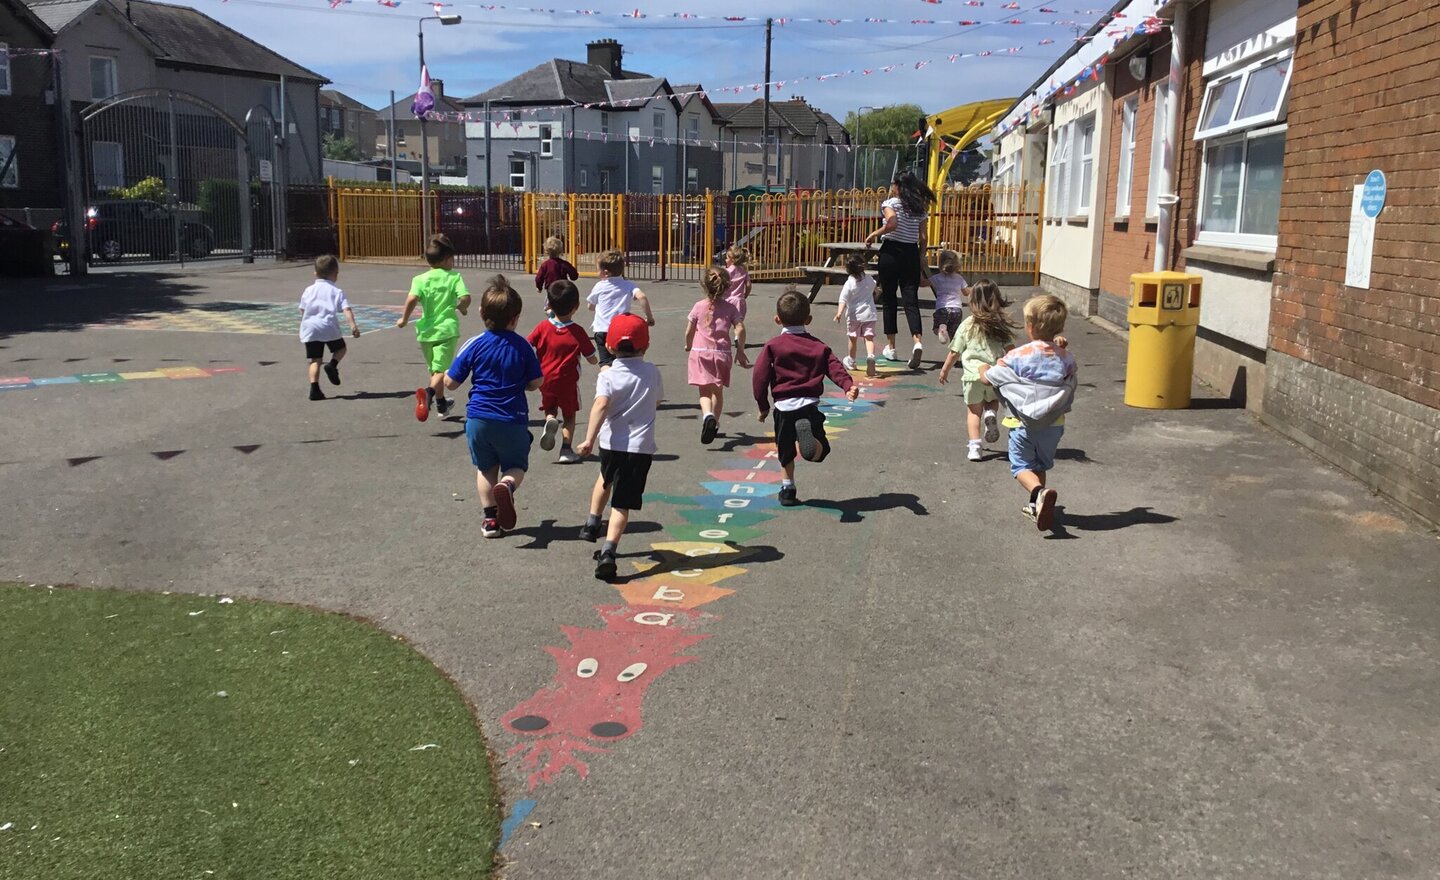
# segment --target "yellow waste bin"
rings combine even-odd
[[[1201,302],[1201,277],[1177,272],[1154,272],[1132,274],[1128,314],[1129,340],[1124,401],[1128,406],[1157,409],[1180,409],[1190,406],[1195,342]]]

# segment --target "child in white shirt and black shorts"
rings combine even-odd
[[[301,312],[300,339],[305,344],[310,386],[309,399],[313,401],[327,399],[320,388],[319,380],[325,349],[331,351],[331,361],[322,367],[332,385],[341,385],[338,367],[339,362],[344,356],[347,348],[341,332],[338,317],[342,310],[348,318],[353,337],[357,338],[361,335],[353,312],[343,292],[336,284],[339,269],[337,257],[325,254],[315,260],[315,275],[317,280],[302,293],[299,307]]]

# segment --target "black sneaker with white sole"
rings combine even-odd
[[[795,485],[782,485],[779,491],[779,502],[781,506],[788,507],[799,506],[800,502],[797,496],[797,491]]]
[[[338,368],[338,364],[332,360],[324,365],[323,369],[327,376],[331,384],[338,386],[341,384]]]
[[[436,398],[435,403],[436,410],[442,418],[447,417],[454,407],[455,401],[447,397],[442,398]]]
[[[504,536],[505,532],[499,525],[496,519],[490,518],[482,519],[481,533],[484,538],[499,538]]]
[[[802,419],[796,422],[795,429],[797,446],[801,457],[808,461],[817,462],[823,458],[823,449],[814,432],[811,422],[807,419]]]
[[[702,421],[701,436],[701,443],[707,445],[714,441],[718,433],[718,421],[714,415],[705,415]]]
[[[592,525],[587,522],[580,527],[579,534],[580,539],[592,543],[596,542],[602,534],[602,524],[598,523]]]
[[[616,577],[618,569],[614,550],[596,550],[593,557],[596,562],[594,573],[597,579],[609,581]]]

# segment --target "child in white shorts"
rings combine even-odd
[[[837,312],[834,319],[837,323],[843,320],[847,322],[848,353],[842,362],[847,370],[856,370],[857,341],[863,337],[866,347],[866,375],[871,378],[878,375],[876,367],[875,332],[877,313],[874,298],[877,282],[866,273],[867,262],[865,256],[858,254],[851,254],[846,261],[847,278],[840,294]]]

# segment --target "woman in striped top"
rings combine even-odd
[[[935,202],[935,195],[926,184],[910,171],[894,176],[889,198],[882,203],[883,226],[865,238],[867,245],[877,238],[883,239],[877,266],[883,313],[883,327],[888,343],[882,355],[890,361],[898,360],[895,347],[897,324],[897,288],[902,299],[908,326],[913,338],[913,347],[908,362],[909,369],[919,369],[923,349],[918,290],[923,277],[927,274],[923,256],[926,252],[925,227],[929,206]]]

